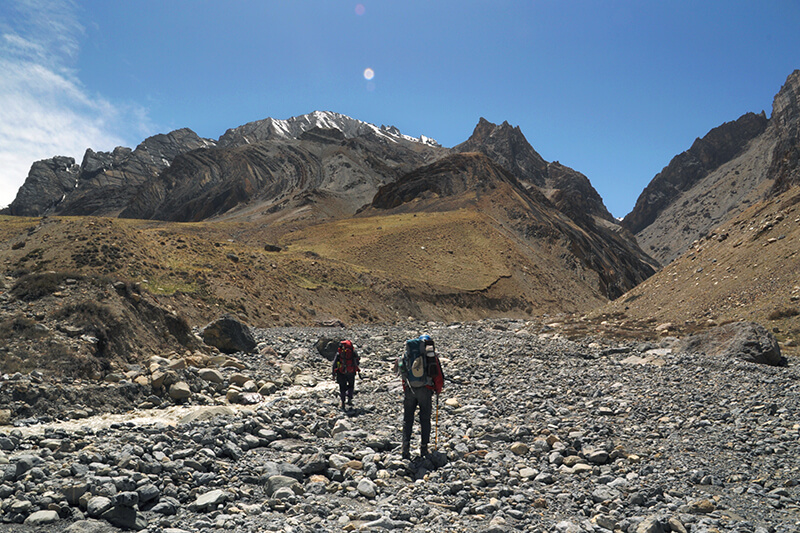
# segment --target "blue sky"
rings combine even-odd
[[[712,128],[750,112],[771,111],[772,99],[791,72],[800,66],[800,4],[796,0],[744,1],[434,0],[373,1],[319,0],[232,1],[178,0],[94,1],[6,0],[0,4],[0,200],[0,206],[12,202],[33,161],[63,154],[81,161],[86,148],[109,151],[118,145],[134,147],[148,136],[187,126],[204,137],[217,139],[226,129],[268,117],[284,119],[318,110],[335,111],[377,125],[393,125],[411,136],[427,135],[449,148],[469,138],[480,117],[519,126],[533,147],[548,161],[558,161],[587,175],[615,217],[629,213],[642,189],[671,159]],[[375,72],[367,81],[365,69]]]

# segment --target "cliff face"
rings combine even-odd
[[[80,171],[80,167],[75,164],[74,158],[58,156],[50,159],[35,162],[32,166],[28,176],[24,184],[20,189],[14,201],[2,211],[4,214],[16,216],[38,216],[47,212],[60,202],[68,194],[75,189]]]
[[[532,147],[522,133],[519,127],[512,127],[507,121],[498,126],[481,117],[470,138],[452,149],[457,152],[481,152],[488,156],[498,164],[505,168],[521,181],[540,187],[546,187],[547,169],[547,163]]]
[[[299,138],[275,138],[247,143],[233,143],[229,134],[226,147],[192,151],[179,156],[168,169],[141,186],[129,205],[119,216],[129,218],[149,218],[174,221],[196,221],[222,215],[234,209],[256,208],[263,212],[293,212],[306,211],[305,217],[353,215],[357,209],[370,202],[380,186],[444,153],[444,149],[409,141],[385,142],[377,135],[348,138],[338,129],[315,128],[302,133]]]
[[[770,175],[774,176],[775,182],[772,194],[779,194],[800,183],[800,70],[795,70],[788,78],[785,84],[774,100],[771,124],[774,128],[777,140],[772,156],[772,163],[770,167]]]

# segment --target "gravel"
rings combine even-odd
[[[14,420],[14,426],[0,426],[0,531],[49,531],[96,532],[126,529],[168,533],[207,531],[450,531],[770,533],[800,530],[800,433],[798,371],[792,360],[783,368],[675,351],[678,340],[613,342],[599,337],[567,340],[555,329],[534,322],[495,320],[455,324],[421,323],[343,328],[284,328],[253,330],[259,352],[204,360],[202,369],[191,355],[159,359],[143,374],[153,376],[169,367],[172,381],[184,383],[180,397],[169,397],[169,385],[128,395],[139,407],[114,417],[102,413],[77,419],[53,414],[53,404],[40,406],[48,415]],[[433,335],[448,381],[435,409],[434,452],[427,458],[400,459],[402,388],[390,369],[405,340],[423,333]],[[352,410],[341,412],[329,364],[313,347],[322,337],[352,339],[361,356],[362,374]],[[36,376],[2,376],[0,391],[29,387],[68,387]],[[131,375],[112,385],[131,388],[135,382]],[[416,425],[411,450],[418,450],[419,429]],[[75,412],[76,406],[62,405],[62,413]]]

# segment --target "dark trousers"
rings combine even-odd
[[[403,439],[403,443],[410,443],[416,408],[419,406],[419,417],[421,429],[421,447],[426,448],[429,442],[431,430],[431,419],[433,390],[423,386],[417,388],[408,386],[405,388],[404,401],[404,416]]]
[[[344,405],[346,399],[352,400],[354,391],[355,373],[339,373],[337,376],[337,381],[339,385],[340,396],[342,404]]]

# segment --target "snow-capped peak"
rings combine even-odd
[[[234,129],[229,129],[219,140],[219,146],[241,143],[241,139],[246,138],[248,143],[277,138],[297,138],[305,132],[316,127],[327,129],[337,129],[343,133],[345,137],[350,138],[371,134],[385,138],[392,142],[403,140],[434,146],[440,146],[434,139],[424,136],[414,138],[403,134],[395,127],[377,126],[338,113],[327,111],[315,111],[309,114],[302,115],[283,120],[271,118],[249,123]]]

